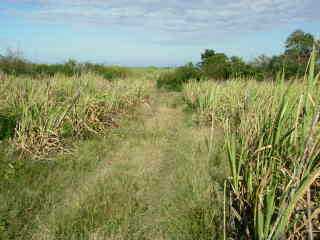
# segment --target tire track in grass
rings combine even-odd
[[[109,216],[105,216],[106,223],[101,222],[92,229],[80,229],[91,225],[86,223],[77,228],[78,231],[84,231],[83,239],[168,239],[170,231],[177,231],[174,226],[173,214],[183,214],[184,205],[176,211],[171,207],[177,205],[177,201],[188,204],[183,200],[178,199],[189,192],[190,185],[203,184],[196,181],[203,181],[204,186],[200,189],[194,189],[196,198],[200,198],[210,185],[206,175],[207,167],[205,161],[198,161],[197,149],[205,134],[187,127],[185,121],[186,116],[181,107],[175,108],[169,106],[178,96],[166,93],[156,93],[150,106],[146,105],[140,109],[141,121],[136,121],[123,130],[127,131],[127,138],[120,142],[110,157],[104,161],[91,173],[84,177],[78,186],[66,189],[64,196],[64,201],[54,208],[47,217],[39,219],[39,230],[33,234],[33,239],[70,239],[70,236],[65,236],[63,232],[57,237],[57,229],[70,227],[62,225],[75,223],[76,216],[87,207],[91,211],[98,211],[101,204],[96,196],[102,196],[108,204],[102,204],[101,212],[105,211],[111,206]],[[119,220],[113,230],[109,230],[111,220]],[[191,170],[194,176],[186,176],[185,170],[188,174]],[[102,213],[99,213],[95,216],[104,217]],[[206,159],[202,155],[200,160]],[[71,234],[74,238],[78,235]],[[190,203],[194,203],[191,198]]]
[[[112,176],[114,169],[122,165],[128,165],[134,168],[135,174],[142,175],[149,171],[157,166],[157,160],[162,158],[158,156],[162,153],[156,146],[157,142],[153,144],[148,141],[143,141],[140,143],[134,139],[136,134],[133,134],[133,137],[128,139],[123,142],[119,143],[119,148],[113,150],[115,151],[110,158],[101,162],[95,171],[84,177],[79,182],[76,188],[66,189],[64,195],[64,200],[55,207],[52,210],[47,216],[39,217],[38,224],[39,224],[38,231],[33,234],[33,239],[55,239],[54,227],[66,214],[73,215],[81,208],[86,200],[88,195],[95,191],[95,187],[101,179],[107,178],[108,176]],[[159,110],[153,106],[145,106],[143,109],[143,122],[146,122],[146,128],[162,128],[173,122],[168,118],[171,116],[169,108],[163,119],[162,109],[160,109],[160,116],[159,114]],[[135,149],[134,151],[128,152],[127,149]],[[135,131],[137,129],[131,129],[131,131]]]

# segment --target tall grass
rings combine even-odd
[[[130,79],[130,81],[126,80],[108,81],[101,77],[92,74],[88,74],[77,77],[67,77],[63,75],[57,75],[51,78],[39,79],[9,77],[0,83],[1,101],[0,113],[1,119],[0,124],[7,129],[6,137],[11,137],[11,141],[16,145],[17,149],[23,152],[32,154],[39,157],[46,155],[52,152],[64,151],[68,137],[75,137],[86,138],[92,135],[103,133],[106,129],[117,126],[117,116],[128,111],[133,106],[143,101],[147,96],[146,83],[142,80]]]
[[[199,132],[198,128],[192,128],[185,119],[189,117],[175,105],[180,95],[155,92],[150,104],[145,104],[133,115],[119,119],[120,128],[109,129],[107,134],[77,142],[73,148],[73,153],[54,156],[54,161],[33,161],[27,157],[19,162],[14,154],[6,154],[1,147],[8,148],[6,143],[0,145],[0,177],[5,176],[0,182],[0,239],[212,239],[213,234],[217,239],[222,228],[219,222],[221,215],[220,210],[222,196],[217,183],[212,182],[213,178],[221,179],[224,172],[219,166],[224,164],[219,157],[214,164],[209,166],[206,149],[203,143],[203,137],[207,135],[206,128]],[[65,113],[76,98],[78,112],[82,111],[78,106],[84,101],[83,96],[99,102],[102,93],[109,96],[107,103],[115,102],[110,109],[120,106],[117,111],[130,111],[131,107],[122,108],[119,102],[122,97],[136,99],[140,89],[141,100],[148,94],[149,83],[140,76],[138,80],[132,79],[128,81],[112,82],[89,78],[86,87],[78,92],[80,79],[55,79],[51,81],[53,103],[70,103],[62,105],[61,114]],[[46,89],[42,84],[32,80],[30,86],[42,86]],[[32,98],[36,99],[41,93],[40,89]],[[68,112],[65,119],[73,116]],[[220,147],[222,142],[217,139]],[[63,115],[57,115],[59,120]],[[110,94],[114,92],[114,97]]]
[[[289,239],[306,238],[313,239],[313,220],[318,221],[317,213],[319,206],[310,192],[316,191],[315,183],[320,175],[320,148],[319,121],[320,113],[319,100],[316,91],[316,85],[317,79],[314,75],[315,53],[312,54],[307,81],[303,92],[295,97],[295,101],[289,98],[290,86],[284,86],[284,81],[277,81],[274,96],[278,101],[273,103],[276,110],[275,114],[267,112],[258,116],[254,126],[244,115],[239,127],[232,130],[227,121],[226,128],[226,148],[232,175],[228,181],[229,185],[230,217],[229,229],[235,234],[255,239],[275,239],[284,238]]]
[[[62,64],[41,64],[33,63],[23,58],[15,53],[9,53],[8,56],[0,56],[0,72],[5,74],[17,76],[40,77],[52,77],[57,74],[63,75],[71,77],[89,73],[94,73],[106,79],[110,79],[125,78],[131,76],[131,72],[129,68],[122,67],[118,66],[106,66],[101,64],[83,63],[79,63],[76,61],[71,59]]]
[[[319,235],[318,228],[320,205],[317,193],[319,189],[320,163],[320,138],[319,123],[320,105],[318,75],[314,74],[316,56],[314,51],[309,62],[308,71],[303,82],[285,83],[284,74],[280,74],[275,82],[265,83],[257,83],[253,81],[242,81],[236,80],[221,84],[211,83],[203,83],[199,84],[191,83],[184,86],[184,97],[186,102],[208,121],[213,121],[223,128],[225,133],[225,149],[227,154],[230,176],[226,182],[226,191],[225,212],[227,221],[225,223],[225,237],[237,239],[317,239]]]

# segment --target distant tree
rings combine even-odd
[[[213,50],[207,49],[201,54],[201,62],[197,65],[201,68],[203,75],[213,79],[221,80],[225,80],[234,77],[255,77],[260,79],[264,77],[260,70],[246,63],[242,58],[237,56],[233,56],[229,58],[226,54],[222,53],[218,53]]]
[[[6,51],[5,56],[2,56],[8,60],[14,61],[15,60],[24,60],[23,56],[23,52],[19,49],[7,48]]]
[[[285,43],[286,48],[284,54],[286,58],[297,62],[297,63],[302,65],[306,65],[308,61],[312,51],[314,43],[316,45],[318,41],[315,39],[313,35],[309,33],[305,33],[304,31],[300,30],[296,30],[288,37]]]
[[[208,59],[214,56],[215,56],[216,52],[214,50],[210,49],[206,49],[204,52],[204,53],[201,54],[201,65],[206,64],[204,63],[208,62]]]
[[[215,51],[211,50],[206,50],[202,55],[202,61],[201,66],[203,73],[207,76],[211,78],[222,80],[226,79],[229,77],[230,71],[230,63],[228,57],[223,53],[216,53]]]
[[[231,58],[230,56],[230,61],[233,65],[237,66],[241,66],[245,65],[245,64],[244,60],[240,57],[236,56],[232,56]]]
[[[269,71],[274,75],[278,72],[282,70],[284,67],[284,55],[276,55],[272,57],[271,57],[268,68],[266,69]]]
[[[271,58],[263,54],[259,56],[254,59],[251,63],[252,66],[262,69],[267,69],[271,61]]]
[[[3,73],[8,74],[18,75],[23,74],[28,74],[32,73],[32,64],[25,59],[23,57],[22,51],[8,48],[5,55],[0,58],[0,69]]]
[[[236,56],[232,56],[229,61],[230,67],[230,75],[233,77],[238,76],[242,76],[246,73],[247,69],[247,65],[241,57]]]
[[[173,71],[171,71],[161,74],[159,78],[157,80],[157,87],[160,88],[164,88],[170,90],[179,91],[183,90],[182,89],[183,84],[189,82],[190,80],[194,80],[199,81],[201,77],[201,73],[199,69],[193,63],[189,63],[185,65],[177,68]]]
[[[74,59],[69,59],[63,66],[63,70],[64,74],[68,76],[79,75],[81,74],[81,67],[79,63]]]

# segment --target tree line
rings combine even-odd
[[[235,56],[228,57],[225,53],[219,53],[212,49],[206,49],[201,55],[201,60],[198,64],[189,63],[184,66],[176,68],[172,71],[162,74],[157,82],[159,87],[165,87],[175,89],[181,88],[182,83],[191,79],[207,78],[217,80],[224,80],[237,77],[252,78],[259,80],[263,80],[274,79],[277,73],[284,71],[286,79],[303,77],[309,59],[314,46],[319,50],[320,44],[320,40],[315,38],[312,34],[300,30],[296,30],[286,39],[284,53],[270,57],[263,55],[259,56],[251,62],[245,62],[241,57]],[[124,77],[128,75],[128,69],[121,67],[109,67],[101,64],[85,63],[79,63],[74,60],[70,60],[64,63],[58,64],[39,64],[33,63],[23,58],[21,54],[9,50],[6,55],[0,57],[0,73],[11,75],[26,75],[34,77],[43,76],[52,76],[56,74],[62,74],[69,76],[80,75],[85,72],[94,72],[108,79],[119,77]],[[319,69],[319,57],[317,66]]]
[[[107,79],[122,78],[127,77],[129,73],[129,69],[124,67],[114,66],[107,66],[100,64],[89,63],[89,62],[84,63],[80,63],[75,60],[70,59],[64,63],[50,64],[40,64],[31,62],[24,58],[22,56],[19,52],[8,49],[6,55],[0,55],[0,74],[2,73],[7,75],[22,76],[20,75],[35,77],[42,77],[53,76],[57,74],[61,74],[69,77],[74,76],[79,76],[85,73],[92,72],[102,76]]]
[[[201,60],[198,64],[189,63],[184,66],[178,68],[171,72],[166,73],[160,76],[157,83],[159,87],[163,87],[175,90],[181,89],[183,83],[191,79],[195,79],[207,78],[217,80],[225,80],[238,77],[245,78],[253,78],[257,80],[273,80],[279,72],[284,72],[286,79],[297,78],[301,78],[304,74],[307,67],[310,56],[314,47],[318,53],[319,53],[320,40],[315,38],[312,34],[299,30],[297,30],[289,35],[285,42],[285,48],[283,53],[270,57],[263,55],[259,56],[250,62],[245,62],[241,57],[235,56],[228,57],[225,53],[219,53],[212,49],[206,49],[201,55]],[[317,56],[317,72],[319,69],[319,54]]]
[[[212,50],[206,50],[201,56],[202,61],[201,61],[200,66],[205,74],[211,77],[224,79],[237,76],[252,76],[258,79],[265,79],[272,78],[280,71],[285,70],[286,78],[296,77],[300,77],[304,75],[314,45],[318,50],[320,45],[320,40],[316,39],[312,34],[300,30],[296,30],[288,37],[285,43],[285,49],[283,53],[270,57],[263,55],[259,56],[251,62],[247,63],[240,57],[234,56],[229,58],[223,53],[217,53]]]

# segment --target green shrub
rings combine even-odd
[[[253,65],[247,64],[242,58],[235,56],[229,57],[223,53],[217,53],[213,50],[208,49],[203,53],[201,55],[201,62],[199,63],[203,76],[216,80],[226,80],[234,78],[254,78],[258,80],[263,80],[264,76],[261,70]]]
[[[104,77],[106,79],[110,79],[120,78],[124,78],[128,77],[130,73],[128,68],[116,66],[106,66],[98,64],[86,63],[85,63],[83,67],[83,71],[86,72],[93,72]]]
[[[160,76],[157,80],[157,87],[160,88],[164,88],[168,90],[178,91],[182,91],[182,86],[183,84],[188,82],[191,80],[195,80],[199,81],[201,77],[201,73],[200,70],[191,63],[181,67],[176,68],[174,71],[170,71],[162,74]]]
[[[129,73],[128,69],[124,67],[112,66],[106,66],[99,64],[84,63],[79,63],[76,61],[71,59],[66,62],[62,64],[38,64],[30,62],[26,60],[19,56],[13,56],[9,55],[7,56],[0,56],[0,71],[8,75],[20,76],[43,77],[51,77],[57,74],[62,74],[68,77],[77,76],[90,72],[97,74],[107,79],[124,78],[128,77]]]
[[[0,140],[8,139],[9,138],[13,137],[15,129],[17,122],[16,118],[12,116],[5,116],[0,114]]]

